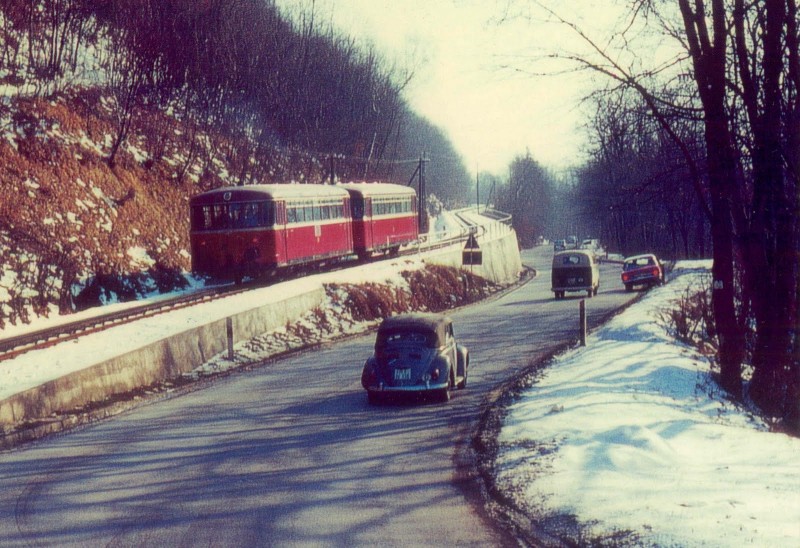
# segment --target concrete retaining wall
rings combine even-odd
[[[427,259],[430,262],[467,270],[475,274],[498,284],[509,284],[518,280],[522,265],[516,234],[514,230],[501,223],[494,223],[488,229],[477,236],[477,242],[482,255],[482,264],[464,266],[462,262],[463,256],[463,249],[457,248],[437,254]]]
[[[48,417],[55,413],[80,407],[92,402],[100,402],[112,395],[125,393],[191,371],[227,348],[226,319],[219,319],[191,329],[64,376],[0,401],[0,427],[6,428],[19,423]],[[285,325],[320,305],[326,296],[322,287],[275,303],[255,307],[232,316],[234,342],[243,341]]]
[[[195,369],[227,348],[226,318],[222,318],[168,337],[48,382],[0,401],[0,429],[9,430],[15,425],[48,417],[55,413],[71,410],[171,378]],[[287,324],[323,303],[326,294],[321,287],[287,299],[232,314],[234,342],[244,341]],[[483,256],[483,265],[463,267],[500,285],[517,281],[522,267],[515,232],[498,223],[496,227],[477,236]],[[426,256],[428,262],[462,268],[462,249],[457,247]]]

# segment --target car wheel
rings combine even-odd
[[[587,298],[592,298],[594,293],[593,289],[590,288],[587,292]]]
[[[633,289],[633,288],[632,284],[625,284],[625,289],[627,292],[631,292]]]
[[[439,400],[444,403],[450,401],[451,397],[451,389],[454,385],[453,376],[454,374],[451,368],[451,372],[448,378],[448,382],[447,387],[439,391]]]
[[[457,388],[458,389],[462,389],[466,388],[467,384],[468,372],[468,361],[465,365],[463,379],[458,383]]]

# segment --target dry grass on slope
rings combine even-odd
[[[325,171],[310,158],[262,149],[263,157],[254,165],[251,148],[217,134],[211,134],[156,109],[137,108],[129,135],[111,166],[108,160],[120,118],[112,100],[95,89],[73,90],[50,98],[0,97],[0,329],[54,313],[65,313],[109,302],[131,300],[152,292],[173,290],[185,284],[190,264],[188,233],[188,198],[196,192],[237,182],[242,174],[259,172],[259,182],[313,181]]]
[[[147,289],[143,274],[161,273],[161,280],[172,278],[172,285],[179,279],[175,274],[189,268],[187,196],[192,193],[192,184],[167,182],[160,170],[148,170],[129,153],[124,153],[112,169],[105,160],[106,144],[114,130],[107,118],[100,117],[102,109],[90,113],[89,105],[77,97],[49,101],[42,99],[17,99],[12,106],[5,105],[0,142],[0,263],[3,273],[0,283],[0,328],[6,322],[19,323],[57,310],[62,313],[108,300],[134,298]],[[85,294],[80,293],[87,287],[96,289]]]
[[[368,283],[355,285],[347,284],[331,284],[327,289],[329,294],[335,299],[337,294],[346,294],[341,304],[346,313],[356,322],[371,321],[399,313],[414,311],[439,312],[481,300],[497,290],[497,286],[486,280],[463,270],[437,265],[428,264],[424,269],[403,272],[402,274],[408,284],[407,288],[384,284]]]

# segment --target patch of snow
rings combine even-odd
[[[149,268],[155,265],[156,261],[150,257],[147,251],[143,247],[135,246],[127,249],[127,254],[131,259],[132,266],[143,267]]]
[[[498,485],[537,513],[575,515],[588,529],[588,538],[630,530],[639,535],[637,545],[682,546],[797,546],[800,534],[800,440],[769,432],[766,424],[724,398],[712,377],[710,364],[704,356],[670,338],[655,318],[701,276],[707,276],[707,263],[678,263],[672,282],[653,291],[588,338],[587,346],[561,355],[509,410],[499,438]]]

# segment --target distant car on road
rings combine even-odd
[[[554,252],[562,251],[566,249],[566,240],[562,239],[560,239],[554,241]]]
[[[446,315],[423,313],[414,313],[395,316],[384,319],[377,332],[374,354],[366,360],[362,371],[361,382],[371,404],[378,403],[383,396],[394,393],[431,393],[443,401],[449,401],[452,388],[466,388],[469,363],[468,349],[456,343],[452,320]]]
[[[586,291],[589,298],[597,294],[599,287],[599,267],[593,252],[582,250],[570,250],[557,253],[553,256],[552,271],[552,290],[556,299],[564,298],[566,292]]]
[[[626,291],[632,291],[635,285],[645,285],[649,287],[664,284],[664,269],[657,257],[653,254],[643,254],[625,258],[623,262],[623,270],[621,274],[622,281],[625,286]]]

